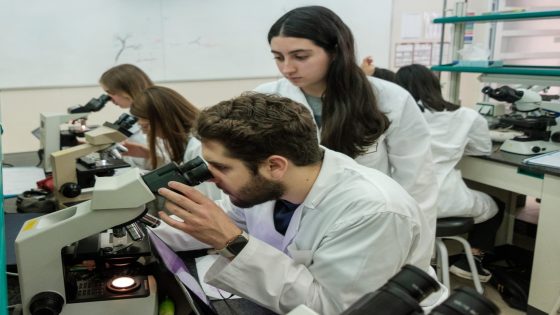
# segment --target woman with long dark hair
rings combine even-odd
[[[175,90],[161,86],[153,86],[146,89],[136,97],[129,112],[138,119],[138,123],[147,137],[147,146],[128,146],[130,154],[145,158],[150,162],[151,169],[155,169],[170,161],[180,164],[191,160],[201,155],[201,142],[193,136],[191,131],[199,114],[200,110]],[[222,197],[220,190],[213,183],[203,183],[195,187],[210,198],[216,200]]]
[[[428,128],[410,94],[395,84],[365,75],[356,61],[353,35],[347,25],[331,10],[320,6],[306,6],[289,11],[273,24],[268,34],[268,41],[277,66],[285,79],[263,84],[255,89],[260,92],[278,94],[306,105],[312,111],[320,131],[320,140],[322,145],[350,156],[363,165],[377,169],[389,175],[405,188],[418,203],[425,215],[435,240],[437,185],[433,170]],[[427,245],[427,251],[431,251],[433,243]]]
[[[112,103],[121,108],[126,110],[130,109],[135,98],[139,96],[145,89],[155,85],[149,77],[143,70],[136,66],[131,64],[121,64],[110,68],[103,73],[99,79],[99,83],[103,90],[110,96]],[[135,124],[129,130],[132,134],[126,141],[130,147],[136,146],[140,147],[145,146],[147,142],[146,137],[142,132],[139,125]],[[149,169],[148,161],[142,157],[125,156],[124,159],[130,164],[145,169]]]

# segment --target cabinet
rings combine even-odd
[[[498,67],[481,67],[459,66],[452,64],[440,64],[430,68],[435,71],[442,71],[451,72],[450,84],[449,101],[457,103],[458,101],[460,76],[461,72],[481,73],[479,80],[482,82],[497,82],[505,84],[520,83],[525,83],[533,85],[556,86],[560,86],[560,66],[544,66],[505,65]],[[458,56],[457,51],[463,47],[463,39],[466,23],[490,23],[537,19],[560,19],[560,10],[533,12],[520,12],[500,13],[466,16],[464,14],[463,3],[458,3],[456,8],[457,16],[443,17],[432,20],[434,23],[447,24],[454,24],[452,52],[453,59],[456,60]]]

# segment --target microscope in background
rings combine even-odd
[[[366,294],[348,308],[340,315],[418,315],[425,314],[419,303],[432,293],[437,291],[440,287],[438,282],[422,270],[411,265],[405,265],[398,273],[388,280],[386,284],[377,290]],[[427,314],[434,315],[497,315],[501,312],[496,305],[473,289],[465,287],[456,289],[446,300],[432,310]],[[318,314],[301,304],[287,315],[316,315]]]
[[[96,177],[109,176],[114,175],[115,169],[131,166],[123,160],[119,152],[120,145],[118,143],[124,141],[132,134],[129,130],[136,122],[136,118],[125,113],[123,113],[115,123],[109,123],[107,122],[103,125],[85,133],[85,137],[86,143],[78,145],[59,151],[51,153],[50,160],[54,184],[54,191],[55,197],[62,208],[76,202],[80,202],[90,198],[90,194],[82,192],[82,189],[94,186]]]
[[[531,89],[514,89],[508,86],[504,86],[494,89],[487,87],[482,89],[483,93],[494,99],[512,104],[512,113],[500,117],[498,127],[506,128],[517,131],[522,132],[522,135],[516,136],[511,139],[506,139],[500,148],[502,151],[524,155],[531,155],[544,153],[556,150],[560,150],[560,126],[557,121],[556,115],[560,112],[560,103],[555,103],[543,100],[543,96]]]
[[[103,94],[98,98],[93,98],[85,105],[78,105],[68,108],[67,113],[40,113],[40,120],[39,134],[40,146],[40,153],[43,164],[44,171],[48,173],[52,171],[51,161],[49,157],[51,153],[58,151],[66,147],[78,145],[77,137],[83,137],[85,132],[91,130],[86,124],[88,113],[95,112],[101,110],[110,99],[108,95]],[[73,122],[66,128],[61,130],[61,126],[69,122]]]
[[[92,199],[25,222],[16,239],[15,246],[23,310],[23,315],[48,315],[101,314],[107,315],[128,314],[157,314],[157,282],[143,263],[150,254],[141,243],[149,245],[149,239],[144,235],[136,220],[155,225],[158,221],[146,214],[145,204],[154,199],[158,189],[165,186],[172,180],[194,186],[213,177],[202,159],[196,158],[181,165],[171,163],[142,176],[137,168],[131,168],[116,176],[98,178],[94,187]],[[98,233],[108,229],[114,230],[109,240]],[[128,245],[118,239],[122,237],[130,237]],[[92,246],[94,250],[83,250]]]

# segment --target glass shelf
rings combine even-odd
[[[437,18],[433,20],[433,23],[452,23],[475,22],[488,22],[497,21],[512,20],[531,19],[535,19],[556,18],[560,17],[560,10],[553,11],[548,11],[526,12],[504,12],[502,13],[498,12],[479,15],[469,16],[456,16]]]

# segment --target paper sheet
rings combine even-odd
[[[38,167],[2,167],[3,177],[2,182],[4,198],[14,197],[23,192],[30,189],[37,188],[36,182],[45,178],[45,175],[43,169]]]
[[[196,265],[198,276],[201,285],[203,289],[207,296],[213,299],[218,299],[220,300],[225,298],[228,299],[241,298],[237,295],[233,295],[226,291],[219,289],[208,284],[203,281],[204,277],[206,273],[214,262],[219,256],[217,255],[206,255],[208,256],[196,257]]]
[[[527,164],[534,165],[538,165],[548,167],[560,168],[560,151],[555,151],[529,158],[525,159],[523,162]]]

